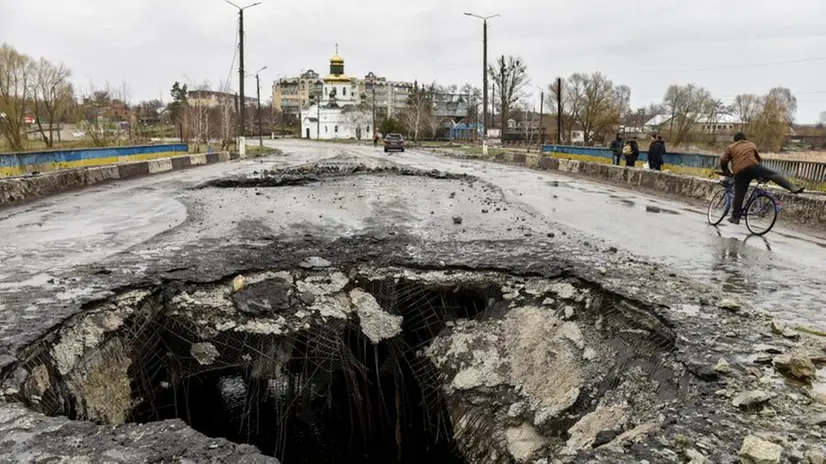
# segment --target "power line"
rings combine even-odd
[[[238,34],[240,33],[236,29],[235,37],[233,42],[233,46],[234,50],[232,61],[225,82],[228,90],[231,90],[231,76],[235,65],[235,61],[237,57],[238,51],[238,46],[236,45],[238,42]]]
[[[716,67],[676,70],[644,70],[640,72],[655,73],[693,72],[712,71],[730,69],[745,69],[781,65],[797,64],[818,61],[822,61],[826,60],[826,56],[819,57],[811,57],[802,59],[772,62],[758,63],[739,65],[731,65]]]

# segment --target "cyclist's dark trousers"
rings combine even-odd
[[[756,165],[744,169],[735,175],[735,190],[733,202],[732,217],[740,219],[742,207],[748,187],[752,180],[759,178],[765,178],[773,182],[790,191],[794,190],[795,186],[786,179],[772,170],[761,165]]]

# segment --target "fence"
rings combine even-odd
[[[776,159],[764,159],[762,162],[765,166],[778,172],[785,176],[813,183],[826,183],[826,163]],[[682,153],[667,153],[664,157],[664,164],[671,165],[709,169],[718,169],[720,156],[700,154]],[[603,148],[549,145],[543,145],[542,153],[575,155],[611,159],[612,155],[611,150]],[[639,160],[647,161],[647,152],[641,150]]]
[[[161,145],[129,146],[123,147],[95,148],[37,151],[13,153],[0,153],[0,177],[23,175],[38,172],[45,172],[68,168],[95,166],[161,158],[166,158],[187,153],[188,149],[187,144],[165,144]]]

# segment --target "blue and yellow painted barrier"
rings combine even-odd
[[[74,149],[10,153],[0,153],[0,177],[18,176],[38,172],[48,172],[62,169],[105,165],[178,156],[187,153],[189,147],[185,144],[166,144],[162,145],[130,146],[122,147]]]

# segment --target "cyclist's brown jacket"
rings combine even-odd
[[[761,160],[756,145],[748,140],[741,140],[729,145],[720,160],[723,171],[728,171],[727,165],[729,161],[733,164],[733,172],[735,175],[747,168],[760,164]]]

